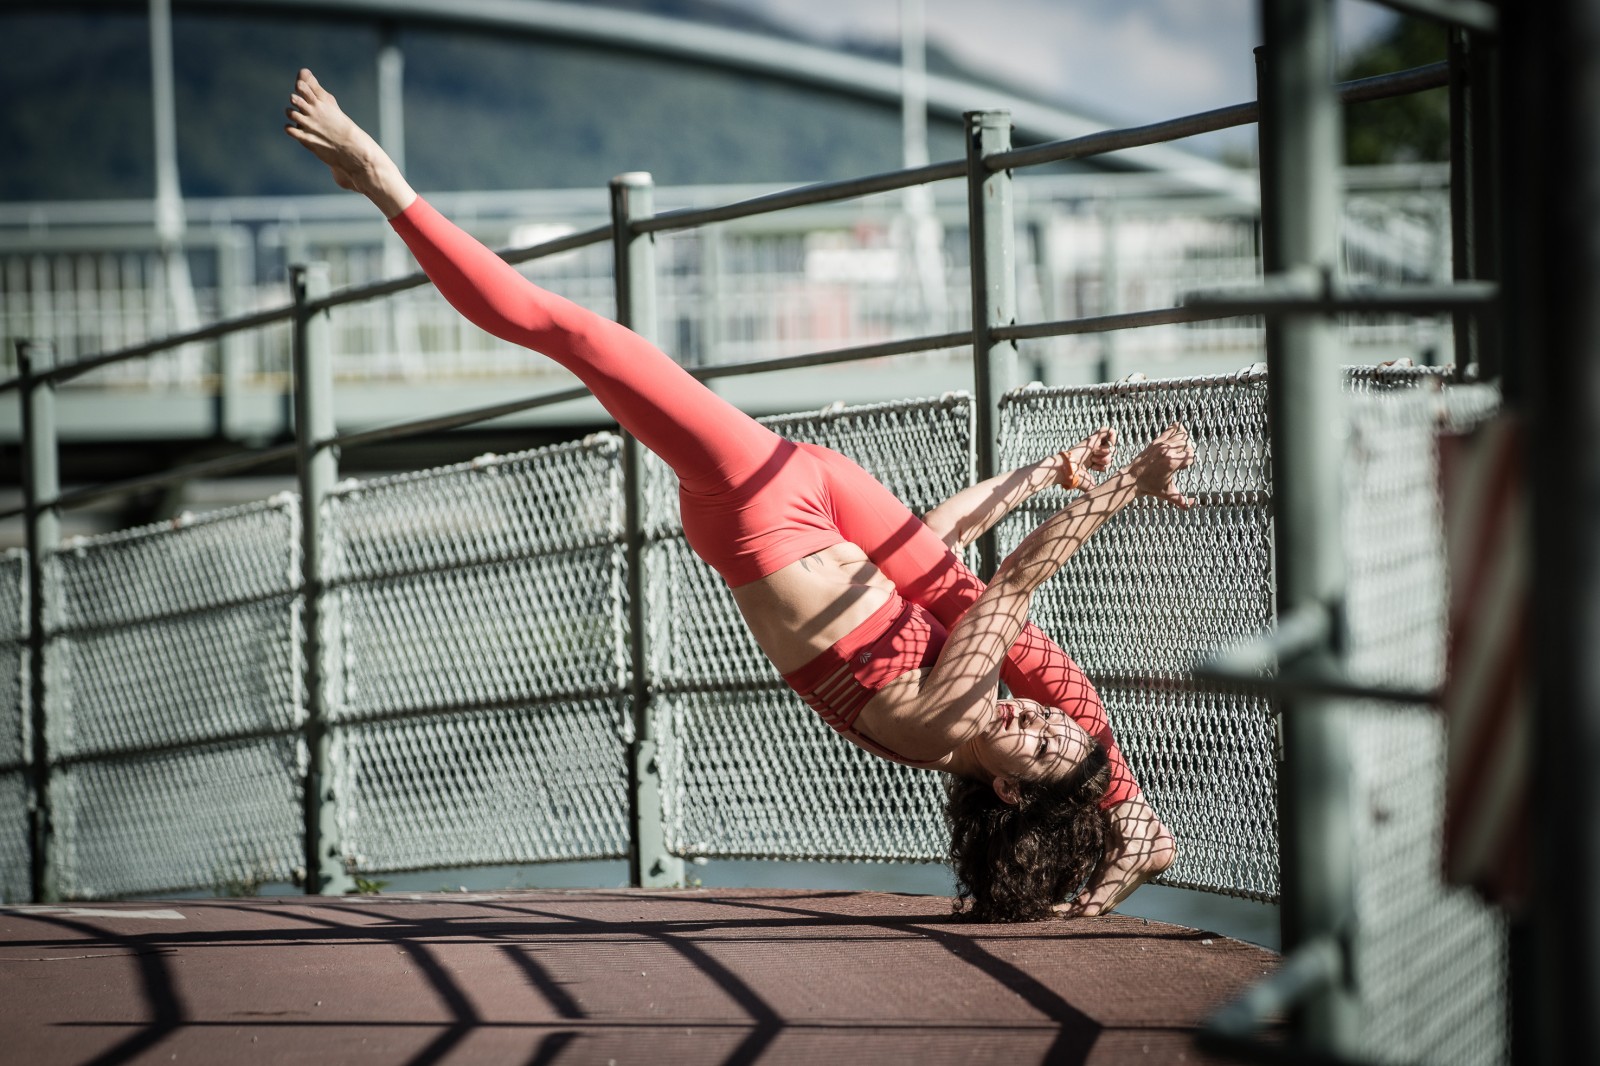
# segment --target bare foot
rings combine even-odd
[[[1084,890],[1074,899],[1055,906],[1054,911],[1061,917],[1082,917],[1107,913],[1124,901],[1134,890],[1169,867],[1176,857],[1176,842],[1171,832],[1163,825],[1141,795],[1109,809],[1110,835],[1104,855]]]
[[[371,136],[344,113],[331,93],[321,86],[312,71],[303,68],[299,72],[286,114],[289,119],[284,131],[304,146],[329,167],[338,186],[363,193],[391,218],[401,213],[416,197],[392,160]]]

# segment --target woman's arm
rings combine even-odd
[[[994,477],[960,491],[927,513],[923,520],[951,549],[957,551],[971,544],[1023,502],[1049,486],[1086,489],[1090,483],[1085,470],[1107,470],[1115,447],[1115,431],[1103,427],[1079,444],[1034,463]]]
[[[1194,452],[1183,427],[1175,424],[1149,445],[1128,467],[1092,488],[1031,532],[1000,566],[992,582],[954,626],[936,664],[919,686],[886,687],[863,712],[863,721],[872,737],[913,759],[930,760],[944,757],[987,726],[1001,663],[1027,621],[1032,595],[1105,521],[1140,496],[1154,496],[1185,509],[1193,504],[1172,484],[1175,474],[1193,462]]]

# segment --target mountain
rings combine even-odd
[[[645,168],[662,184],[825,180],[894,168],[900,159],[899,111],[770,80],[564,43],[419,25],[397,31],[406,59],[406,156],[413,183],[426,190],[602,186],[615,173]],[[0,114],[0,201],[149,197],[154,188],[147,23],[141,10],[0,10],[0,88],[11,105]],[[375,126],[378,26],[354,19],[284,19],[231,10],[204,13],[181,8],[173,16],[180,170],[185,196],[297,195],[328,190],[325,171],[282,137],[282,113],[294,69],[310,65],[358,121]],[[742,8],[707,0],[607,0],[611,7],[800,40],[795,30]],[[960,130],[951,122],[930,124],[933,158],[956,158],[963,152]],[[928,68],[979,80],[930,45]],[[845,47],[893,60],[897,47],[869,41]]]

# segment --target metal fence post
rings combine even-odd
[[[1012,174],[1008,171],[990,172],[986,157],[1011,149],[1011,116],[1008,110],[966,112],[965,117],[976,422],[977,478],[981,481],[998,473],[999,400],[1015,382],[1018,357],[1015,341],[993,341],[990,331],[997,326],[1014,324],[1016,314]],[[991,577],[998,563],[995,535],[992,530],[979,539],[979,573]]]
[[[1119,215],[1115,199],[1107,198],[1100,210],[1102,241],[1100,261],[1101,275],[1101,296],[1098,314],[1110,316],[1120,311],[1118,259]],[[1109,382],[1115,379],[1118,361],[1119,331],[1107,330],[1099,335],[1099,356],[1096,377],[1099,382]]]
[[[1278,618],[1321,615],[1327,636],[1308,657],[1313,667],[1331,668],[1342,650],[1344,579],[1340,508],[1340,352],[1332,321],[1319,314],[1268,316],[1269,424],[1272,464]],[[1338,1055],[1358,1036],[1359,1004],[1350,986],[1349,945],[1354,908],[1351,758],[1347,714],[1325,697],[1295,696],[1282,700],[1284,767],[1280,791],[1281,920],[1285,953],[1333,947],[1325,956],[1343,961],[1295,1013],[1293,1025],[1307,1043]],[[1311,277],[1330,284],[1339,271],[1338,178],[1342,157],[1341,114],[1335,93],[1332,0],[1263,0],[1264,64],[1261,98],[1263,262],[1267,273]]]
[[[623,452],[628,605],[627,612],[631,707],[635,737],[628,755],[630,811],[629,867],[631,884],[638,887],[669,887],[684,884],[684,861],[667,850],[659,752],[661,741],[651,709],[651,693],[645,623],[643,448],[633,436],[625,433]],[[653,215],[653,182],[649,173],[631,172],[616,176],[610,184],[612,217],[617,321],[647,338],[657,329],[653,237],[633,234],[630,222]]]
[[[1481,38],[1459,28],[1450,30],[1450,197],[1453,273],[1455,280],[1497,278],[1494,168],[1497,162],[1494,83],[1496,62],[1493,49]],[[1454,315],[1454,356],[1457,379],[1466,377],[1471,369],[1478,380],[1497,380],[1502,372],[1496,318],[1464,311]]]
[[[310,313],[310,303],[327,295],[331,288],[326,264],[291,267],[291,288],[296,312],[292,346],[294,415],[300,500],[306,715],[304,734],[308,759],[304,787],[305,891],[312,894],[341,894],[355,885],[344,863],[339,840],[336,796],[330,771],[332,741],[328,723],[325,633],[326,612],[322,538],[322,503],[337,478],[337,455],[322,443],[335,435],[331,354],[325,313]]]
[[[29,811],[30,887],[33,902],[53,902],[59,898],[54,849],[54,831],[46,709],[47,682],[45,558],[59,546],[60,528],[55,502],[59,495],[58,443],[54,407],[54,383],[36,380],[53,369],[54,351],[49,343],[17,342],[18,365],[22,381],[20,395],[24,449],[23,490],[26,515],[25,532],[27,550],[29,707],[30,749],[29,753],[30,805]]]
[[[247,434],[243,411],[247,362],[255,342],[254,335],[243,332],[233,332],[218,340],[218,387],[215,422],[218,436],[226,440],[239,440]],[[217,289],[220,314],[225,319],[246,314],[247,289],[254,286],[252,249],[247,231],[233,226],[223,234],[217,245],[218,267]]]

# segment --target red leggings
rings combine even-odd
[[[673,469],[679,480],[683,524],[691,547],[733,587],[761,578],[806,555],[846,540],[860,546],[905,598],[924,607],[947,627],[953,626],[985,586],[918,517],[874,478],[836,452],[783,439],[716,395],[646,340],[626,328],[536,286],[420,198],[391,223],[445,298],[470,321],[493,335],[547,355],[577,375],[616,420]],[[1106,748],[1113,776],[1103,805],[1111,806],[1139,792],[1116,746],[1099,696],[1076,663],[1031,622],[1009,651],[1000,676],[1014,693],[1068,713]]]

